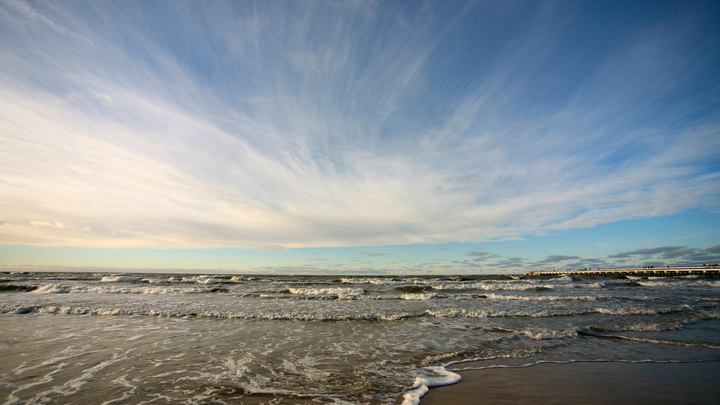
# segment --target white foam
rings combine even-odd
[[[640,342],[644,343],[659,344],[678,346],[695,347],[709,348],[716,349],[720,349],[720,345],[706,344],[708,343],[686,342],[673,340],[633,337],[614,335],[605,335],[602,337],[611,337],[617,339]]]
[[[363,284],[386,285],[390,285],[398,283],[392,279],[378,278],[341,278],[341,282],[345,284]]]
[[[698,283],[714,287],[720,287],[720,280],[710,280],[704,279],[706,280],[702,280],[698,281]]]
[[[579,315],[588,312],[584,310],[579,310],[555,308],[551,308],[537,307],[540,309],[518,310],[477,310],[449,308],[445,309],[427,310],[424,312],[429,316],[439,318],[463,318],[461,317],[480,319],[485,318],[508,317],[518,317],[539,318],[557,316]]]
[[[319,297],[323,296],[335,297],[342,299],[357,297],[365,294],[365,290],[361,288],[290,288],[289,291],[292,294],[298,295]]]
[[[126,379],[127,375],[126,374],[112,381],[115,384],[120,385],[127,389],[127,390],[123,392],[121,397],[105,401],[100,405],[108,405],[117,403],[121,403],[133,397],[137,391],[138,387],[132,384]]]
[[[38,393],[32,398],[27,403],[39,403],[46,402],[49,395],[59,395],[65,397],[72,395],[81,390],[82,386],[92,380],[97,373],[112,365],[125,359],[127,357],[116,353],[111,355],[108,359],[104,360],[97,364],[81,371],[81,375],[60,385],[51,388],[43,392]],[[60,366],[43,380],[38,383],[32,383],[20,387],[14,392],[18,392],[32,386],[51,381],[52,379],[51,375],[61,370],[64,363],[60,363]]]
[[[30,292],[35,294],[50,293],[67,293],[71,292],[72,288],[71,286],[62,285],[56,284],[50,284],[44,285]]]
[[[105,276],[100,279],[100,282],[128,282],[141,281],[144,279],[141,277],[137,277],[121,275],[114,275],[110,276]]]
[[[187,279],[197,284],[201,284],[205,285],[210,284],[224,284],[234,282],[238,280],[227,279],[223,278],[219,278],[212,276],[198,276],[192,277]]]
[[[604,288],[608,285],[607,284],[603,282],[595,282],[597,283],[592,283],[585,286],[583,287],[588,288],[595,289]],[[582,285],[578,285],[579,288]]]
[[[593,301],[599,298],[610,298],[606,296],[601,297],[585,296],[529,296],[507,295],[490,293],[484,296],[488,299],[507,300],[530,301],[573,301],[577,300],[584,301]]]
[[[682,312],[692,310],[694,309],[687,305],[681,305],[667,308],[595,308],[595,312],[606,315],[653,315]]]
[[[573,338],[578,337],[578,333],[576,329],[562,330],[541,329],[537,330],[523,330],[521,333],[531,339],[536,340],[545,340],[558,339]]]
[[[433,289],[440,290],[466,290],[471,289],[489,291],[500,291],[504,290],[513,291],[530,291],[538,289],[553,289],[561,285],[545,282],[533,281],[502,280],[486,280],[488,281],[465,282],[459,282],[437,283],[431,285]]]
[[[439,297],[437,293],[417,293],[415,294],[405,294],[401,295],[401,299],[406,300],[427,300]]]
[[[318,321],[354,321],[371,320],[394,321],[405,319],[426,316],[424,312],[415,313],[409,312],[387,313],[367,312],[344,314],[340,313],[292,312],[281,311],[275,312],[258,311],[254,312],[211,310],[186,310],[152,309],[74,306],[70,305],[48,305],[28,306],[0,304],[0,313],[11,314],[25,314],[30,313],[76,315],[88,315],[113,316],[122,315],[185,318],[246,319],[275,320]]]
[[[403,405],[419,405],[421,398],[429,391],[429,387],[449,385],[457,383],[461,380],[461,376],[458,374],[450,371],[441,366],[423,367],[430,374],[422,377],[417,377],[414,382],[412,387],[403,395]]]
[[[119,287],[110,285],[96,286],[77,286],[58,284],[46,284],[30,292],[34,294],[59,294],[84,293],[107,294],[149,294],[153,295],[164,294],[186,294],[209,293],[217,292],[217,288],[177,288],[155,287]]]

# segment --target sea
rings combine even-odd
[[[697,276],[646,278],[634,277],[566,276],[552,278],[499,275],[456,276],[290,276],[35,272],[9,272],[0,274],[0,404],[58,403],[63,404],[418,404],[429,387],[463,382],[459,373],[450,370],[522,367],[544,363],[601,362],[659,363],[720,362],[720,279]]]

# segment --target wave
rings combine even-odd
[[[590,283],[585,281],[577,281],[568,275],[563,277],[546,279],[518,279],[496,280],[477,280],[457,282],[453,281],[438,282],[437,279],[430,284],[433,289],[442,290],[469,290],[500,291],[504,290],[511,291],[549,291],[559,289],[589,289],[594,290],[619,286],[626,286],[629,282],[602,281],[598,281]]]
[[[242,282],[247,280],[244,276],[202,275],[171,276],[147,275],[142,276],[130,274],[116,274],[108,275],[98,274],[102,277],[98,281],[102,283],[140,283],[163,284],[199,284],[203,285],[212,284],[229,284]]]
[[[598,338],[611,339],[624,340],[643,343],[668,345],[677,346],[696,347],[705,348],[720,349],[720,345],[715,345],[706,343],[690,342],[679,341],[675,340],[661,339],[647,338],[633,337],[617,335],[591,335]]]
[[[720,281],[716,278],[703,278],[699,276],[686,276],[682,277],[659,277],[635,280],[633,282],[645,287],[666,287],[673,288],[678,286],[689,287],[720,287]]]
[[[5,284],[0,284],[0,292],[27,292],[32,291],[37,289],[38,287],[34,285],[25,285]]]
[[[453,372],[457,371],[458,372],[476,370],[503,369],[510,368],[526,368],[546,364],[562,364],[591,363],[612,363],[635,364],[682,364],[707,363],[716,362],[716,360],[695,360],[689,361],[667,360],[609,360],[611,359],[577,360],[541,360],[526,364],[516,365],[495,364],[486,366],[475,367],[455,368],[452,369]],[[455,364],[479,361],[477,360],[463,360],[465,361],[454,363]],[[478,359],[482,361],[486,359]]]
[[[432,290],[432,288],[433,287],[429,286],[408,285],[404,286],[401,286],[393,288],[398,291],[410,293],[419,293],[424,292],[428,290]]]
[[[510,334],[514,336],[524,337],[533,340],[553,340],[572,339],[584,334],[581,327],[574,327],[576,328],[556,330],[546,328],[517,330],[504,328],[492,328],[490,331]]]
[[[495,355],[478,357],[474,356],[469,357],[463,356],[455,356],[456,359],[448,362],[443,365],[446,368],[454,365],[468,363],[472,363],[505,359],[516,359],[531,358],[544,352],[550,348],[563,346],[563,344],[559,344],[561,345],[537,347],[523,347],[505,351],[505,353]],[[462,371],[467,369],[453,369],[453,371]],[[453,358],[448,355],[448,359]]]
[[[142,277],[133,276],[119,275],[111,275],[109,276],[104,276],[98,281],[103,282],[131,282],[146,281],[148,280]]]
[[[594,311],[600,314],[607,315],[655,315],[677,313],[696,310],[688,305],[680,305],[671,307],[663,308],[595,308]]]
[[[720,287],[720,280],[715,280],[717,279],[712,280],[708,279],[702,279],[697,282],[700,284],[711,286],[714,287]]]
[[[191,277],[183,278],[183,281],[191,282],[191,283],[207,285],[208,284],[227,284],[236,283],[242,281],[242,278],[235,277],[215,276],[206,276],[203,275],[199,276],[195,276]]]
[[[456,308],[450,308],[434,310],[426,310],[430,316],[442,318],[456,318],[460,317],[475,318],[509,317],[530,318],[534,318],[596,314],[620,316],[643,315],[660,315],[686,313],[698,313],[704,318],[714,318],[718,316],[711,312],[699,311],[687,305],[662,308],[605,308],[601,307],[591,308],[553,308],[537,307],[533,309],[515,310],[488,310]]]
[[[168,317],[187,317],[210,318],[245,319],[288,320],[323,321],[370,320],[394,321],[403,319],[421,317],[454,318],[464,317],[470,318],[507,317],[538,317],[557,316],[562,314],[541,311],[537,312],[511,311],[489,311],[458,309],[432,310],[423,310],[415,312],[393,312],[335,313],[331,313],[273,312],[254,312],[213,310],[199,311],[168,310],[162,309],[105,308],[91,307],[82,307],[44,304],[34,305],[0,304],[0,313],[30,313],[63,314],[124,315],[142,315]]]
[[[535,282],[500,281],[479,281],[481,282],[461,283],[454,283],[432,284],[431,287],[436,290],[473,290],[496,291],[504,290],[523,291],[536,291],[549,290],[555,288],[555,284],[539,284]]]
[[[360,288],[289,288],[287,291],[291,294],[296,295],[318,297],[324,297],[342,299],[349,299],[356,298],[365,294],[367,290]]]
[[[571,316],[587,314],[593,312],[585,310],[558,309],[514,310],[488,310],[470,309],[448,308],[446,309],[430,310],[426,310],[427,314],[432,317],[441,318],[473,318],[477,319],[488,318],[512,317],[525,318],[538,318],[562,316]]]
[[[525,296],[511,295],[493,294],[491,293],[480,296],[487,299],[500,300],[534,301],[584,301],[607,300],[613,299],[612,297],[606,296],[596,296],[598,297],[590,296]]]
[[[362,310],[365,305],[357,307],[357,311],[348,311],[349,307],[341,304],[342,312],[325,305],[320,312],[317,305],[303,306],[291,305],[272,305],[264,309],[254,306],[230,307],[212,306],[189,310],[183,306],[179,306],[174,300],[168,302],[171,306],[160,309],[144,306],[142,301],[123,303],[111,308],[105,307],[106,303],[88,304],[81,306],[74,304],[25,302],[0,304],[0,313],[17,314],[28,313],[116,315],[178,317],[320,321],[344,321],[348,320],[393,321],[411,318],[434,318],[459,319],[581,317],[587,315],[611,315],[601,323],[612,323],[618,326],[607,325],[595,331],[629,330],[638,331],[666,330],[682,328],[684,324],[707,319],[720,319],[720,311],[714,310],[704,311],[685,305],[661,308],[601,308],[575,307],[564,305],[534,305],[521,308],[461,308],[457,306],[446,308],[427,308],[431,305],[387,306],[379,310]],[[221,288],[172,289],[149,287],[121,288],[112,286],[88,288],[52,284],[27,294],[82,293],[150,294],[186,294],[211,293],[227,291]],[[346,293],[349,300],[356,294],[365,294],[361,288],[341,291],[334,289],[305,289],[294,292],[311,299],[327,299],[331,293],[338,297]],[[510,331],[536,339],[553,339],[572,336],[576,330],[529,329],[525,331]],[[393,299],[416,301],[436,300],[444,297],[433,294],[406,294]],[[262,299],[264,294],[256,294],[255,298]],[[286,299],[293,299],[292,295],[285,294]],[[324,294],[320,295],[305,295],[301,294]],[[661,314],[663,318],[654,317]]]
[[[60,284],[45,284],[28,291],[35,294],[65,294],[84,293],[107,294],[195,294],[210,293],[229,292],[224,288],[213,287],[209,288],[177,288],[155,287],[128,287],[106,286],[76,286]]]
[[[395,321],[403,319],[426,316],[424,312],[414,313],[374,313],[330,314],[287,312],[257,312],[201,310],[197,311],[170,310],[162,309],[106,308],[61,305],[36,305],[0,304],[0,314],[39,314],[62,315],[88,315],[111,316],[150,316],[176,318],[215,318],[219,319],[264,320],[311,321]]]
[[[404,294],[399,297],[403,300],[426,300],[443,297],[436,293],[418,293],[416,294]]]
[[[579,336],[578,332],[578,328],[572,328],[574,329],[560,330],[543,329],[533,330],[523,330],[518,332],[533,340],[553,340],[560,339],[575,338]]]
[[[412,284],[415,279],[411,278],[400,279],[396,278],[374,277],[351,277],[349,278],[341,278],[340,282],[344,284],[361,284],[382,285],[386,285],[405,284],[409,283]]]

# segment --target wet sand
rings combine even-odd
[[[610,403],[643,404],[720,404],[720,362],[692,363],[646,363],[584,362],[567,364],[543,364],[522,368],[503,368],[461,371],[462,381],[455,385],[432,388],[421,400],[421,405],[486,404],[606,404]]]

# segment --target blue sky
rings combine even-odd
[[[11,268],[213,269],[223,271],[282,273],[501,273],[541,268],[720,262],[720,6],[717,2],[507,1],[498,2],[246,1],[227,2],[93,1],[43,2],[2,0],[0,12],[0,265]]]

